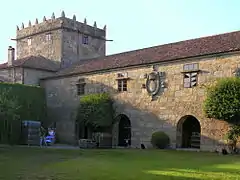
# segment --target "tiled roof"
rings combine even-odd
[[[45,70],[50,71],[55,71],[59,70],[60,66],[60,63],[47,59],[41,56],[30,56],[20,59],[18,59],[13,61],[13,67],[23,67],[37,69]],[[0,69],[3,69],[8,68],[8,64],[6,63],[2,63],[4,64],[0,64]]]
[[[95,71],[113,69],[118,68],[122,68],[130,66],[160,62],[164,62],[177,60],[185,58],[214,54],[227,52],[236,51],[240,50],[240,31],[205,37],[172,43],[138,50],[111,55],[99,58],[91,59],[87,61],[81,62],[75,65],[63,70],[59,71],[56,76],[62,76],[76,74],[86,73],[90,73]]]

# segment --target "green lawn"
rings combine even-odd
[[[210,179],[222,179],[226,180],[230,179],[235,180],[240,179],[240,156],[236,156],[230,155],[226,156],[210,153],[184,152],[174,151],[148,150],[66,150],[31,148],[0,148],[0,179],[7,180],[81,180],[157,180],[161,179],[166,180],[172,179],[181,180],[197,179],[201,180]]]

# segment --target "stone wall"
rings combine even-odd
[[[40,79],[43,78],[48,77],[54,75],[54,74],[55,73],[51,72],[40,70],[25,68],[24,69],[24,84],[31,85],[39,85],[40,83]]]
[[[12,68],[2,69],[0,71],[0,79],[1,79],[6,82],[11,82],[22,83],[22,68],[14,67],[16,68]]]
[[[61,61],[62,53],[62,48],[61,43],[62,45],[62,38],[61,40],[62,34],[62,30],[60,29],[58,30],[51,30],[53,31],[38,34],[18,40],[17,41],[17,58],[23,58],[31,55],[36,56],[40,55],[51,60],[57,61]],[[49,35],[49,40],[48,38]]]
[[[63,32],[63,52],[62,56],[63,62],[63,66],[68,66],[80,60],[92,58],[94,58],[105,55],[105,40],[94,37],[90,35],[88,37],[88,44],[83,44],[82,41],[84,34],[73,31],[65,30]]]
[[[43,22],[39,23],[32,24],[27,27],[23,27],[17,30],[17,58],[23,58],[32,55],[36,56],[41,55],[48,59],[56,61],[60,61],[64,60],[62,65],[67,66],[82,59],[96,57],[105,55],[105,35],[106,37],[105,29],[100,29],[95,26],[90,26],[84,23],[79,22],[74,19],[70,19],[65,17],[61,17],[56,19],[44,19]],[[83,34],[88,35],[88,44],[82,44],[82,38]]]
[[[75,122],[76,108],[79,102],[79,98],[77,95],[76,81],[83,76],[87,80],[86,89],[86,93],[103,92],[103,91],[110,92],[114,98],[118,114],[124,114],[128,116],[131,121],[132,129],[132,147],[139,147],[142,143],[151,148],[150,140],[151,136],[154,131],[161,130],[165,132],[170,136],[172,148],[176,146],[177,125],[180,119],[187,115],[191,115],[197,118],[201,126],[201,150],[213,150],[220,141],[224,139],[224,135],[228,129],[228,125],[224,122],[219,120],[209,119],[204,116],[202,109],[202,103],[205,98],[205,85],[215,79],[221,77],[228,77],[233,76],[233,73],[240,64],[240,54],[230,54],[221,56],[190,59],[183,60],[178,62],[162,63],[157,65],[158,71],[165,72],[165,81],[166,87],[162,89],[156,100],[152,101],[146,90],[141,86],[147,82],[143,75],[152,72],[152,66],[141,66],[141,67],[97,74],[67,77],[58,79],[51,79],[43,81],[42,84],[46,89],[47,99],[51,121],[57,121],[57,129],[60,140],[64,142],[74,142],[75,138]],[[199,67],[201,71],[198,76],[197,86],[193,88],[183,88],[183,64],[188,63],[193,63],[195,62],[199,63]],[[117,87],[116,74],[119,72],[127,72],[129,77],[128,86],[128,92],[117,93]],[[113,137],[115,145],[118,137]]]

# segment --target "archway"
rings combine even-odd
[[[179,120],[179,121],[177,125],[177,148],[195,148],[199,149],[200,148],[201,140],[201,127],[199,122],[194,116],[188,115],[183,117]]]
[[[122,114],[123,115],[118,115],[121,117],[119,117],[118,134],[118,146],[126,147],[131,145],[131,123],[128,117],[127,116]]]

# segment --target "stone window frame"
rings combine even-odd
[[[83,35],[82,38],[82,44],[88,45],[89,39],[87,35]]]
[[[52,34],[50,33],[48,33],[45,35],[46,41],[51,41],[52,39]]]
[[[118,92],[122,92],[127,91],[127,79],[119,79],[118,82]]]
[[[185,89],[186,88],[191,88],[197,86],[197,82],[198,76],[197,72],[187,72],[189,73],[184,73],[183,84]]]
[[[77,87],[77,95],[80,96],[85,94],[85,84],[86,86],[85,80],[86,79],[82,78],[80,79],[79,79],[76,85]]]
[[[199,64],[197,63],[191,63],[189,64],[184,64],[183,67],[183,87],[186,88],[192,88],[197,86],[198,82],[198,72],[200,71],[199,68]]]
[[[118,73],[117,76],[116,81],[117,79],[117,88],[118,92],[124,92],[128,91],[128,81],[129,79],[127,73]]]
[[[27,40],[28,47],[29,46],[32,44],[32,38],[30,36]]]

